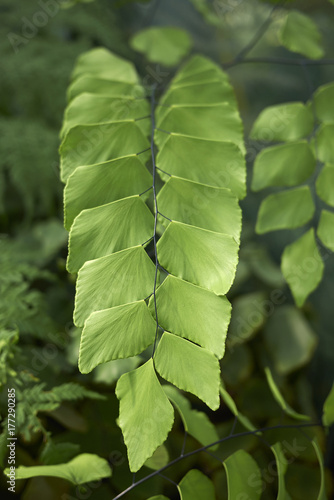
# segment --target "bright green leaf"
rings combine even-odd
[[[133,84],[138,83],[138,78],[136,70],[132,63],[118,56],[103,48],[96,48],[80,55],[77,60],[75,67],[72,74],[72,80],[73,80],[81,76],[86,76],[90,75],[99,78],[109,79],[115,81],[129,83]]]
[[[268,384],[272,393],[272,394],[276,401],[286,414],[293,418],[297,420],[309,420],[308,416],[301,414],[292,409],[286,402],[283,397],[276,383],[275,382],[269,367],[265,367],[264,371],[267,378]]]
[[[179,483],[178,488],[181,500],[215,500],[215,492],[213,484],[210,479],[197,469],[194,469],[187,472],[187,473]]]
[[[160,341],[154,358],[157,371],[167,381],[175,385],[180,389],[194,394],[201,399],[213,410],[219,409],[219,381],[220,369],[218,359],[211,352],[175,335],[165,332]]]
[[[142,361],[138,355],[134,357],[127,358],[111,361],[103,364],[96,367],[94,371],[93,376],[94,382],[100,384],[111,385],[119,379],[121,375],[125,373],[135,369]]]
[[[159,106],[167,106],[181,104],[193,104],[195,103],[203,105],[208,104],[217,104],[223,102],[228,102],[237,105],[232,87],[229,82],[224,79],[215,80],[202,83],[198,83],[195,81],[191,84],[173,84],[173,82],[166,92],[159,101]],[[159,116],[163,115],[167,110],[161,109],[158,106],[157,115]]]
[[[204,412],[193,410],[187,398],[182,395],[175,387],[166,384],[163,388],[169,399],[175,406],[181,417],[185,431],[200,442],[204,446],[219,440],[219,437],[215,427]],[[215,447],[210,448],[215,450]]]
[[[64,193],[64,208],[65,227],[69,230],[75,217],[83,210],[105,204],[137,194],[141,194],[152,185],[152,177],[137,155],[131,155],[95,165],[77,167],[68,179]]]
[[[256,233],[261,234],[271,231],[282,229],[293,229],[304,225],[312,218],[315,208],[310,189],[307,185],[301,187],[269,195],[263,200],[260,207],[256,227]]]
[[[328,164],[323,167],[317,179],[316,184],[316,190],[319,197],[330,206],[334,207],[334,188],[333,190],[334,182],[334,165]]]
[[[98,78],[91,76],[82,76],[74,80],[74,81],[69,87],[67,93],[67,98],[68,102],[84,92],[99,95],[122,98],[127,97],[131,97],[135,98],[144,97],[145,93],[144,89],[142,86],[131,83],[112,81],[108,79]]]
[[[209,291],[173,276],[169,275],[157,290],[156,299],[159,323],[164,329],[194,342],[211,351],[219,358],[223,357],[225,350],[225,339],[231,313],[231,306],[226,297],[220,297]],[[154,316],[154,298],[150,298],[150,310]]]
[[[300,311],[292,306],[283,306],[276,310],[269,320],[264,330],[264,339],[269,352],[278,373],[286,375],[310,362],[317,344],[317,337]]]
[[[322,278],[324,269],[324,265],[316,243],[314,229],[312,228],[301,237],[291,244],[286,247],[283,253],[281,266],[283,274],[290,287],[296,303],[298,307],[302,307],[309,294],[316,289]]]
[[[165,440],[173,424],[174,416],[173,408],[162,388],[155,372],[152,358],[143,365],[137,369],[123,375],[118,381],[116,388],[116,393],[117,397],[120,401],[120,409],[119,424],[122,430],[126,446],[127,446],[130,469],[133,472],[138,471],[146,461]]]
[[[160,264],[172,274],[217,293],[223,295],[227,293],[234,279],[238,256],[238,246],[234,239],[227,235],[213,232],[176,222],[171,222],[158,243],[158,256]]]
[[[153,344],[155,336],[156,324],[144,301],[139,301],[92,313],[86,321],[81,338],[79,357],[79,368],[82,373],[89,373],[98,365],[113,360],[131,357],[143,352],[150,344]]]
[[[125,120],[121,122],[87,125],[81,125],[73,127],[66,135],[60,147],[61,161],[60,167],[61,171],[61,180],[65,182],[71,173],[79,166],[97,164],[124,156],[140,153],[149,147],[149,142],[138,126],[138,123],[133,120]]]
[[[323,244],[332,251],[334,251],[334,213],[326,210],[322,210],[320,218],[319,225],[317,231],[318,236]]]
[[[295,141],[307,137],[313,130],[314,123],[312,111],[301,102],[292,102],[294,103],[281,104],[265,108],[260,114],[256,120],[251,131],[250,137],[259,141],[276,142]]]
[[[158,154],[156,160],[159,174],[166,182],[170,177],[163,172],[197,182],[217,187],[222,187],[229,188],[239,198],[244,198],[246,193],[245,188],[246,173],[245,160],[243,155],[239,148],[233,143],[200,139],[174,134],[170,134]]]
[[[238,242],[240,238],[241,224],[241,211],[236,198],[228,189],[214,187],[171,176],[159,193],[157,200],[159,211],[162,215],[160,218],[161,223],[168,225],[169,221],[162,216],[165,216],[172,220],[209,230],[230,235]]]
[[[321,34],[319,31],[317,26],[309,16],[297,11],[290,11],[287,15],[284,23],[280,32],[280,40],[283,46],[290,50],[290,51],[299,53],[311,59],[319,59],[323,57],[324,53]]]
[[[259,500],[261,496],[262,488],[261,472],[255,460],[246,452],[240,449],[224,461],[224,466],[227,475],[228,489],[228,500],[234,500],[245,497],[250,500]]]
[[[96,455],[86,453],[79,455],[65,464],[54,465],[32,466],[31,467],[19,466],[16,470],[16,479],[26,479],[38,476],[50,476],[65,479],[76,485],[87,483],[111,476],[111,469],[107,461]],[[7,468],[4,472],[9,476],[9,469]]]
[[[316,160],[312,151],[309,145],[306,141],[300,141],[267,148],[261,151],[255,159],[252,183],[252,190],[257,191],[270,186],[294,186],[302,183],[311,176],[315,168]]]
[[[98,207],[82,211],[76,218],[71,228],[69,240],[69,252],[67,266],[69,272],[77,272],[86,261],[96,259],[133,246],[142,244],[152,236],[154,224],[154,219],[152,214],[142,199],[138,196],[132,196]]]
[[[160,149],[168,137],[169,133],[179,134],[204,139],[219,141],[233,142],[244,152],[242,123],[236,108],[229,103],[224,102],[222,103],[207,105],[174,105],[168,108],[161,119],[157,118],[157,124],[158,130],[156,130],[155,137],[156,143]]]
[[[172,86],[181,85],[199,83],[205,83],[215,81],[224,81],[228,82],[229,78],[226,72],[222,70],[220,66],[219,66],[209,59],[201,55],[197,54],[187,61],[177,73],[172,82]]]
[[[144,299],[152,293],[155,273],[155,267],[142,246],[136,246],[93,261],[86,262],[79,272],[77,283],[77,290],[75,302],[74,321],[77,326],[83,326],[84,322],[92,312]]]
[[[142,130],[145,135],[150,132],[150,121],[146,119],[141,119],[150,114],[150,110],[149,103],[144,99],[139,99],[120,97],[114,97],[104,96],[88,93],[83,93],[70,102],[65,113],[62,130],[60,134],[63,138],[69,130],[75,126],[80,125],[96,124],[101,123],[108,123],[132,119],[137,120],[138,127]]]
[[[135,50],[144,54],[149,61],[156,63],[160,63],[166,66],[174,66],[180,62],[187,54],[191,50],[192,42],[190,35],[183,29],[172,27],[149,27],[151,28],[144,29],[134,35],[130,41],[130,46]]]
[[[318,155],[319,160],[325,163],[334,163],[334,143],[333,139],[334,133],[334,124],[322,124],[317,131],[316,136],[313,142]]]

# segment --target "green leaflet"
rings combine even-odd
[[[317,233],[322,243],[328,248],[332,251],[334,251],[334,213],[326,210],[322,210],[318,228]]]
[[[172,220],[181,222],[197,227],[230,235],[238,242],[241,229],[241,211],[236,198],[229,189],[214,187],[190,181],[177,177],[172,176],[168,180],[165,185],[161,190],[157,198],[159,209],[165,216]],[[166,218],[160,216],[160,222],[168,226],[169,222]]]
[[[306,137],[312,132],[314,123],[312,111],[301,102],[293,102],[295,103],[282,104],[268,107],[262,111],[256,120],[251,131],[250,137],[259,141],[274,142],[296,141]]]
[[[314,104],[317,117],[321,122],[325,122],[334,123],[334,83],[329,83],[318,88],[314,95]]]
[[[329,124],[325,123],[320,126],[317,131],[315,141],[318,156],[319,160],[325,163],[334,163],[334,144],[332,139],[334,132],[334,124]]]
[[[324,425],[329,426],[333,424],[334,422],[334,384],[333,384],[329,394],[328,395],[324,403],[323,408],[323,416],[322,418]]]
[[[219,383],[220,369],[218,359],[211,352],[175,335],[165,332],[160,340],[155,357],[155,366],[158,372],[163,378],[181,389],[192,393],[201,399],[213,410],[219,409]],[[196,365],[196,370],[193,369]]]
[[[99,164],[79,167],[71,174],[66,185],[64,193],[64,212],[65,226],[69,231],[74,219],[82,210],[102,205],[143,192],[151,186],[152,182],[152,177],[141,161],[140,156],[134,155],[130,155]]]
[[[112,81],[105,78],[95,78],[92,76],[83,76],[74,80],[69,87],[67,93],[67,100],[69,102],[76,97],[85,92],[87,93],[106,96],[122,98],[127,97],[144,97],[144,89],[139,85],[124,82]]]
[[[324,54],[324,50],[322,44],[322,37],[316,25],[311,18],[304,14],[297,11],[290,11],[287,15],[284,23],[280,32],[280,40],[283,45],[292,52],[296,52],[302,54],[311,59],[320,59]]]
[[[113,360],[131,357],[136,355],[145,350],[148,346],[154,342],[155,334],[156,324],[144,301],[139,301],[92,313],[86,321],[81,338],[79,357],[79,368],[82,373],[88,373],[99,364]]]
[[[165,440],[172,426],[174,418],[174,413],[173,408],[162,388],[155,373],[152,358],[143,365],[135,370],[122,375],[117,384],[116,389],[116,394],[120,402],[120,411],[119,424],[122,430],[128,450],[128,456],[131,471],[136,472],[153,453]]]
[[[204,139],[218,141],[223,139],[235,143],[243,152],[245,151],[242,134],[242,124],[235,106],[223,101],[223,103],[203,105],[188,104],[186,105],[174,105],[161,113],[160,108],[157,113],[157,130],[155,136],[156,145],[161,148],[171,132],[178,134]]]
[[[147,206],[139,196],[132,196],[104,205],[82,211],[77,217],[74,222],[70,232],[69,243],[69,252],[67,266],[69,272],[77,272],[86,261],[95,259],[143,243],[151,237],[153,217]]]
[[[262,488],[261,472],[255,460],[247,453],[243,450],[239,450],[224,461],[224,466],[227,475],[228,489],[228,499],[233,500],[246,496],[250,500],[259,500],[261,496]]]
[[[334,207],[334,192],[332,187],[334,184],[334,165],[328,164],[323,167],[317,179],[316,184],[316,190],[319,197],[330,206]]]
[[[130,44],[133,49],[145,54],[149,61],[163,64],[166,66],[173,66],[179,63],[182,58],[188,53],[192,45],[192,41],[190,36],[185,30],[174,27],[164,26],[166,27],[152,27],[142,30],[134,35],[130,41]]]
[[[66,464],[53,465],[33,466],[29,467],[21,466],[16,469],[16,479],[26,479],[38,476],[50,476],[65,479],[76,485],[87,483],[111,476],[112,471],[107,461],[93,454],[84,453],[77,456]],[[4,472],[9,476],[9,469],[7,468]]]
[[[261,151],[255,159],[252,183],[252,190],[257,191],[270,186],[294,186],[302,183],[310,177],[315,168],[316,160],[312,151],[309,145],[306,141],[300,141],[267,148]]]
[[[225,295],[230,288],[234,279],[238,257],[238,244],[231,236],[202,229],[172,221],[157,244],[159,261],[163,267],[173,274],[180,278],[208,289],[218,294]],[[224,260],[224,267],[222,267],[222,255]]]
[[[267,378],[268,384],[272,393],[274,398],[286,414],[295,419],[300,420],[309,420],[308,416],[298,413],[289,406],[284,399],[275,382],[269,367],[265,367],[265,374]]]
[[[62,130],[60,136],[64,137],[68,131],[76,125],[87,124],[108,123],[122,121],[129,119],[138,119],[138,126],[146,136],[150,129],[150,121],[139,119],[150,114],[149,103],[144,99],[135,99],[133,98],[102,96],[91,93],[82,93],[72,101],[67,108],[64,118]]]
[[[169,385],[164,385],[163,387],[164,391],[179,413],[183,423],[184,429],[188,434],[192,436],[205,446],[219,440],[219,438],[215,426],[210,421],[207,415],[203,412],[191,409],[191,406],[188,400],[175,388]],[[213,450],[217,447],[214,446],[209,449]]]
[[[170,174],[197,182],[217,187],[222,187],[229,188],[239,199],[244,198],[246,191],[245,185],[246,177],[246,169],[244,156],[238,147],[233,142],[215,141],[201,139],[179,135],[173,133],[168,136],[156,159],[159,174],[164,181],[168,180]]]
[[[210,479],[197,469],[193,469],[188,472],[179,483],[178,488],[181,500],[215,500],[215,492],[213,484]]]
[[[215,294],[209,291],[173,276],[169,275],[158,289],[156,295],[159,323],[164,329],[192,341],[209,350],[219,358],[223,357],[225,350],[225,339],[230,318],[231,306],[226,297],[219,297]],[[151,296],[149,306],[154,316],[154,300]],[[210,335],[206,334],[210,331]]]
[[[72,80],[82,76],[87,76],[91,75],[95,78],[104,78],[113,81],[123,82],[133,84],[139,83],[136,70],[133,64],[103,48],[96,48],[85,53],[79,56],[72,74]]]
[[[256,232],[260,234],[279,229],[291,229],[299,227],[307,223],[313,216],[315,208],[310,190],[308,186],[301,187],[269,195],[261,204],[258,215],[256,227]]]
[[[70,231],[68,271],[78,272],[74,317],[75,325],[83,327],[80,347],[79,368],[85,374],[104,363],[111,367],[110,378],[119,378],[116,391],[120,404],[120,423],[127,447],[131,471],[137,471],[165,440],[173,422],[173,410],[161,386],[155,370],[168,381],[196,395],[214,409],[219,407],[219,359],[224,355],[226,333],[230,318],[231,306],[224,296],[232,285],[237,265],[242,216],[237,199],[244,197],[246,175],[242,126],[232,88],[225,73],[215,64],[200,56],[192,57],[176,75],[155,109],[157,158],[157,172],[165,183],[157,197],[157,256],[149,256],[145,249],[155,233],[155,219],[151,211],[153,181],[148,162],[150,156],[151,110],[132,64],[102,50],[95,49],[79,58],[68,94],[69,102],[62,129],[61,176],[66,185],[64,195],[65,225]],[[190,433],[199,438],[201,424],[206,428],[206,442],[216,438],[205,415],[191,410],[182,396],[178,395],[178,404]],[[152,358],[140,367],[128,372],[139,360],[135,356],[154,344]],[[135,363],[115,367],[116,375],[112,374],[112,364],[124,358],[134,359]],[[154,258],[169,274],[162,282]],[[195,377],[193,371],[194,364],[199,367]],[[160,340],[160,327],[166,330]]]
[[[281,265],[283,274],[292,291],[295,300],[298,307],[301,307],[310,293],[316,289],[322,278],[324,269],[324,265],[316,243],[313,227],[292,244],[287,246],[283,252]]]
[[[60,170],[61,168],[61,180],[65,182],[71,173],[79,166],[99,163],[132,154],[137,154],[142,151],[146,150],[149,146],[148,140],[138,126],[139,121],[129,119],[123,121],[89,125],[78,125],[69,130],[60,147],[61,159]]]
[[[75,302],[74,321],[77,326],[83,326],[85,321],[92,312],[144,299],[150,295],[152,291],[152,281],[154,281],[155,271],[155,267],[142,246],[136,246],[95,260],[86,262],[78,273],[77,288]],[[109,283],[113,284],[112,288]]]

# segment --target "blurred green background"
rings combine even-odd
[[[52,2],[54,9],[43,26],[37,28],[31,21],[47,2],[31,0],[0,0],[0,177],[1,271],[0,275],[1,381],[3,387],[16,377],[28,388],[41,381],[52,387],[68,381],[77,381],[108,397],[107,401],[62,403],[57,410],[34,409],[37,421],[53,436],[53,443],[76,443],[78,447],[65,446],[60,460],[65,461],[80,450],[108,456],[114,450],[114,486],[103,484],[88,496],[95,499],[110,498],[132,481],[124,458],[124,445],[115,421],[119,409],[114,396],[114,383],[122,370],[130,369],[132,365],[97,370],[88,376],[80,375],[77,369],[78,333],[72,323],[74,280],[65,270],[67,235],[62,226],[62,186],[59,178],[58,139],[71,70],[78,55],[94,46],[103,46],[133,61],[147,85],[157,81],[160,89],[167,85],[175,70],[148,62],[129,47],[129,39],[138,30],[154,25],[173,25],[186,29],[194,40],[193,52],[200,52],[223,64],[232,60],[253,37],[272,9],[272,4],[253,0],[214,1],[208,4],[218,21],[210,24],[199,11],[200,1],[177,0],[136,3],[127,0],[82,2],[68,9],[59,9],[59,2]],[[230,331],[231,337],[237,331],[238,318],[248,318],[254,298],[259,301],[277,289],[284,290],[285,301],[269,318],[262,312],[249,329],[247,341],[230,348],[222,363],[223,378],[242,410],[260,424],[271,422],[278,410],[267,394],[261,369],[263,359],[269,357],[273,366],[281,361],[270,349],[272,332],[278,331],[285,335],[297,335],[299,330],[310,329],[318,347],[308,345],[287,371],[277,375],[291,404],[319,416],[323,402],[330,389],[334,376],[334,315],[332,306],[334,294],[334,258],[329,254],[324,279],[298,315],[301,323],[290,325],[285,317],[294,309],[293,300],[279,272],[280,256],[285,246],[296,238],[298,231],[278,231],[259,238],[254,231],[257,211],[263,195],[250,193],[242,203],[244,224],[240,265],[236,282],[229,294],[235,309]],[[309,79],[299,66],[255,63],[232,66],[228,72],[236,93],[245,127],[245,135],[248,148],[248,184],[252,174],[252,164],[259,145],[247,139],[250,128],[259,112],[268,105],[297,100],[306,101],[318,86],[334,80],[334,66],[313,66],[308,69]],[[334,8],[327,0],[287,2],[287,8],[297,8],[309,14],[317,23],[323,34],[327,58],[334,57]],[[41,461],[46,434],[27,417],[22,418],[22,433],[17,452],[18,462],[28,465]],[[17,496],[25,500],[71,498],[61,496],[67,487],[63,482],[38,478],[17,484]],[[314,459],[303,458],[295,464],[290,480],[296,499],[316,498],[301,478],[318,473]],[[274,23],[250,53],[252,57],[292,57],[278,44]],[[200,456],[190,462],[214,477],[223,498],[225,485],[223,474],[209,457]],[[177,498],[172,487],[158,477],[127,498],[147,498],[148,492],[166,490],[171,498]],[[223,436],[231,416],[225,407],[210,416]],[[258,441],[253,437],[246,442],[232,444],[252,451],[261,464],[265,453],[258,450]],[[326,464],[330,469],[334,464],[333,434],[328,437]],[[182,434],[177,421],[175,433],[170,439],[170,453],[178,449]],[[56,346],[47,363],[42,365],[48,345]],[[190,467],[186,461],[171,477],[177,477]],[[263,498],[276,498],[269,487]],[[7,498],[5,481],[2,477],[3,498]],[[4,393],[0,402],[5,409]],[[279,8],[274,17],[279,20]]]

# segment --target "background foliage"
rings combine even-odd
[[[113,477],[82,491],[61,480],[42,477],[17,482],[17,496],[26,500],[41,497],[49,499],[90,497],[96,499],[111,498],[131,484],[132,476],[129,471],[121,432],[115,424],[118,413],[118,404],[114,395],[114,386],[121,373],[137,367],[139,360],[135,358],[100,366],[88,375],[80,375],[77,369],[77,356],[80,333],[72,324],[74,285],[65,268],[67,234],[62,227],[62,188],[60,183],[57,148],[69,77],[77,56],[91,47],[103,46],[135,62],[145,85],[166,86],[176,70],[154,53],[146,57],[133,49],[139,47],[133,36],[139,30],[153,26],[170,25],[186,29],[191,37],[192,51],[204,53],[219,63],[229,62],[244,48],[268,17],[272,4],[254,1],[214,2],[196,1],[146,2],[139,4],[123,1],[83,2],[69,10],[59,9],[40,29],[28,24],[41,9],[39,3],[31,0],[24,2],[3,0],[1,6],[0,145],[1,279],[0,332],[1,358],[1,413],[5,430],[7,387],[16,387],[18,400],[17,413],[17,463],[28,466],[61,464],[80,454],[89,453],[105,457],[113,467]],[[243,227],[241,257],[236,281],[229,294],[233,309],[226,354],[221,363],[223,380],[239,411],[259,428],[281,423],[281,408],[271,391],[263,368],[269,363],[285,400],[295,409],[319,419],[333,380],[334,337],[331,298],[334,294],[332,254],[327,258],[324,279],[301,309],[297,309],[279,268],[280,257],[285,247],[301,235],[300,230],[272,232],[258,237],[254,232],[259,205],[265,195],[250,190],[243,203]],[[253,161],[264,144],[247,137],[257,116],[267,106],[293,101],[307,101],[318,86],[334,80],[334,69],[332,65],[308,67],[307,74],[299,65],[249,64],[234,65],[228,69],[244,122],[248,156],[248,183],[251,184]],[[275,436],[290,443],[296,438],[303,450],[287,469],[286,486],[293,499],[317,499],[320,477],[316,454],[305,434],[292,430]],[[265,483],[263,498],[276,498],[276,476],[267,469],[273,458],[272,451],[253,434],[226,442],[213,453],[223,460],[237,450],[248,451],[262,470]],[[219,498],[226,498],[226,473],[219,462],[207,453],[192,455],[167,472],[169,477],[178,483],[192,467],[201,470],[213,480]],[[325,1],[287,2],[285,8],[296,8],[312,17],[321,29],[326,58],[332,57],[334,12],[331,3]],[[276,41],[281,15],[279,9],[274,15],[274,20],[248,57],[287,57],[287,51]],[[216,427],[212,432],[222,438],[229,434],[236,409],[224,393],[225,401],[217,412],[208,411],[194,398],[189,398],[193,409],[205,411]],[[148,498],[153,492],[166,494],[170,498],[179,498],[174,485],[157,475],[129,494],[128,498]],[[183,440],[182,421],[176,421],[166,449],[162,449],[150,469],[159,467],[179,454]],[[330,473],[334,461],[333,434],[326,435],[320,429],[316,432],[322,450],[327,442],[325,458],[328,498],[333,488]],[[0,442],[0,459],[5,462],[5,431]],[[196,449],[198,442],[189,437],[186,451]],[[23,37],[14,48],[10,32]],[[3,496],[7,495],[6,478],[2,476]],[[235,432],[245,430],[238,422]],[[182,486],[186,492],[186,477]]]

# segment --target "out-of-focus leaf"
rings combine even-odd
[[[255,460],[248,453],[243,450],[239,450],[224,461],[224,466],[227,475],[228,489],[228,500],[236,500],[236,499],[246,495],[249,500],[260,500],[262,489],[261,472]],[[254,486],[254,481],[257,487],[252,486],[251,482]]]
[[[321,125],[317,131],[315,139],[313,139],[313,142],[316,147],[318,157],[322,162],[327,163],[334,163],[334,143],[333,139],[334,131],[334,124],[330,124],[324,123],[326,124]]]
[[[276,500],[291,500],[290,496],[286,490],[285,484],[285,480],[284,478],[287,467],[288,462],[284,455],[281,443],[278,442],[271,446],[272,451],[275,457],[277,469],[278,483],[278,495]]]
[[[215,493],[213,484],[210,479],[197,469],[193,469],[188,472],[183,478],[179,484],[178,488],[181,500],[215,500]]]
[[[292,103],[276,105],[265,108],[260,114],[256,120],[249,136],[253,139],[268,142],[276,142],[295,141],[306,137],[313,131],[314,121],[312,112],[303,102],[294,102]]]
[[[169,455],[167,449],[164,445],[162,445],[158,448],[157,448],[153,454],[144,464],[147,467],[154,470],[158,470],[163,467],[168,463],[169,459]]]
[[[278,373],[286,375],[309,362],[314,352],[317,342],[317,337],[304,317],[297,309],[291,306],[283,306],[276,310],[269,320],[264,330],[264,339],[268,349],[271,358]]]
[[[275,399],[285,413],[295,419],[300,420],[309,420],[309,417],[301,414],[292,409],[286,402],[283,397],[276,383],[275,382],[269,367],[265,367],[265,372],[269,386]]]
[[[272,194],[265,198],[261,204],[256,225],[256,233],[261,234],[274,230],[285,229],[293,229],[304,225],[312,218],[315,208],[310,189],[307,185],[297,188]]]
[[[317,118],[321,121],[327,123],[334,123],[334,85],[332,82],[318,88],[313,97]]]
[[[280,42],[290,51],[299,53],[311,59],[320,59],[324,54],[321,34],[317,26],[309,16],[297,11],[290,11],[287,15],[284,23],[280,32]]]
[[[333,424],[334,422],[334,384],[333,384],[330,392],[325,401],[323,408],[323,417],[322,417],[324,425],[329,426]]]
[[[319,175],[316,182],[316,190],[319,197],[330,206],[334,207],[334,188],[333,190],[334,182],[334,165],[328,164],[324,166]]]
[[[237,417],[241,424],[247,429],[251,431],[256,431],[256,427],[250,422],[250,420],[239,411],[234,401],[230,395],[225,388],[222,381],[220,388],[220,394],[224,402],[233,414],[233,415]]]
[[[334,251],[334,213],[326,210],[322,210],[318,227],[317,232],[318,235],[323,244],[332,251]]]
[[[324,269],[324,264],[318,249],[313,228],[312,228],[294,242],[286,247],[282,256],[282,271],[285,278],[290,287],[296,303],[298,307],[302,307],[305,301],[312,291],[316,289],[322,278]]]
[[[313,172],[316,164],[316,160],[311,148],[306,141],[301,141],[270,147],[265,149],[260,152],[256,158],[254,165],[252,184],[252,190],[257,191],[272,186],[284,186],[288,187],[297,185],[303,183]]]
[[[49,476],[62,478],[67,480],[76,485],[87,483],[91,481],[95,481],[106,477],[110,477],[112,472],[107,461],[96,455],[86,453],[77,456],[69,462],[65,464],[53,465],[34,466],[30,467],[20,466],[16,469],[16,479],[26,479],[38,476]],[[9,476],[9,469],[7,468],[4,472]]]
[[[179,413],[182,420],[185,431],[199,441],[204,446],[214,442],[219,439],[215,426],[211,422],[208,417],[204,412],[193,410],[187,398],[182,395],[176,388],[166,384],[163,388],[169,399],[175,406]],[[215,450],[215,447],[211,448]]]
[[[228,345],[231,346],[247,341],[263,326],[267,313],[266,307],[267,299],[267,294],[263,292],[252,292],[254,293],[244,294],[234,300],[233,304],[231,321],[228,332]]]
[[[135,50],[145,54],[148,60],[155,63],[160,63],[166,66],[173,66],[177,64],[187,55],[191,48],[192,42],[190,35],[185,30],[174,27],[150,27],[135,34],[130,41],[130,46]]]

